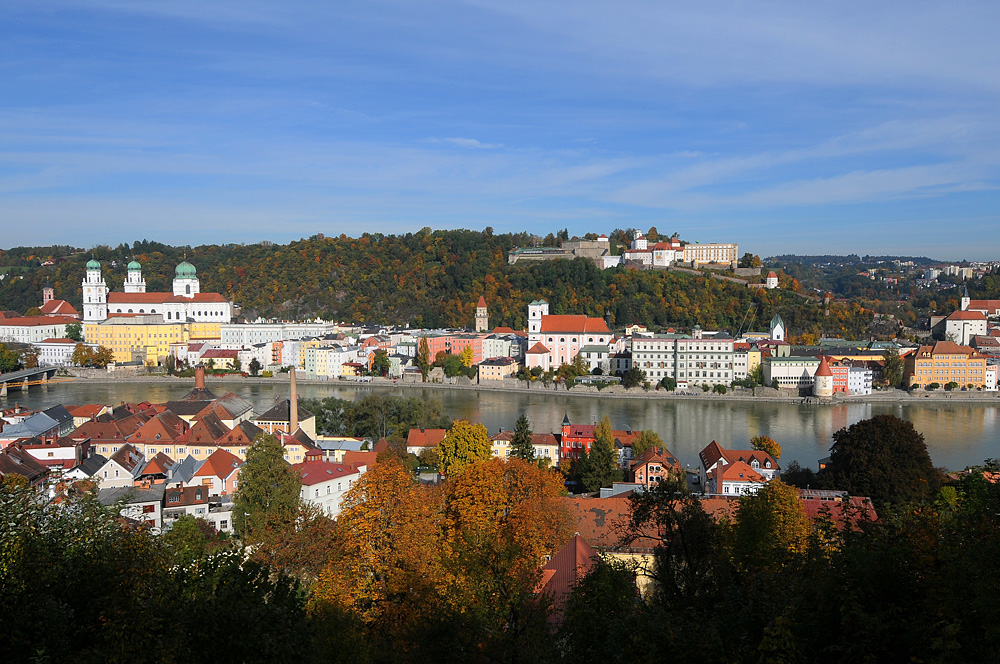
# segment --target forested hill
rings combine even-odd
[[[820,305],[784,291],[762,292],[700,276],[667,271],[600,270],[587,259],[509,266],[506,255],[512,247],[533,244],[533,236],[460,230],[426,231],[402,235],[365,234],[358,238],[317,236],[283,245],[268,244],[176,247],[145,241],[82,251],[68,247],[18,248],[0,252],[0,269],[8,274],[0,285],[0,308],[24,311],[41,303],[41,290],[48,280],[58,297],[80,307],[80,284],[88,259],[101,260],[111,290],[121,290],[128,260],[140,261],[149,291],[169,290],[175,265],[185,258],[197,267],[203,291],[221,292],[239,304],[245,317],[305,318],[319,316],[331,320],[423,326],[471,326],[478,297],[484,295],[489,305],[490,324],[524,329],[528,302],[544,297],[551,305],[551,313],[573,313],[606,316],[618,327],[636,322],[656,327],[701,325],[706,328],[737,331],[753,306],[752,328],[765,329],[773,314],[779,311],[791,329],[846,335],[858,335],[870,317],[855,305],[835,305],[830,316],[824,317]]]

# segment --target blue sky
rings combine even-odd
[[[58,0],[34,2],[0,0],[0,247],[61,242],[81,246],[149,238],[175,244],[295,239],[318,233],[400,232],[457,227],[545,233],[567,227],[572,234],[651,226],[692,241],[735,241],[753,253],[895,253],[954,259],[1000,258],[1000,2],[756,2],[407,1],[321,2]]]

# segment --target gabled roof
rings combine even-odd
[[[556,608],[558,610],[575,587],[590,571],[599,557],[598,552],[584,539],[577,533],[545,564],[538,590],[539,594],[546,594],[551,597]]]
[[[202,446],[213,445],[219,440],[224,438],[231,430],[221,421],[217,415],[211,413],[195,421],[184,437],[184,441],[189,445]]]
[[[16,474],[26,478],[31,485],[35,484],[41,481],[48,473],[48,469],[30,454],[22,449],[15,443],[0,451],[0,477]]]
[[[158,414],[145,423],[130,439],[131,442],[150,444],[174,442],[188,431],[189,425],[175,413],[167,411]]]
[[[139,476],[155,474],[166,476],[169,470],[175,463],[172,458],[161,452],[150,459],[141,472]]]
[[[79,312],[67,301],[59,299],[53,299],[43,305],[40,309],[41,313],[46,316],[56,315],[63,316],[78,316]]]
[[[192,477],[217,477],[221,479],[226,479],[235,471],[239,469],[242,463],[238,457],[223,449],[219,448],[214,451],[209,457],[202,462],[194,473]]]
[[[349,450],[344,453],[343,463],[348,465],[372,467],[377,461],[378,452],[374,451],[357,451]]]
[[[713,440],[710,444],[705,447],[699,454],[699,457],[703,467],[706,469],[710,468],[714,465],[721,459],[725,459],[725,451],[720,444]]]
[[[719,490],[720,486],[719,482],[741,482],[766,483],[766,479],[748,465],[742,461],[736,461],[714,469],[708,473],[708,477],[717,480],[716,489]]]
[[[152,304],[193,302],[202,303],[224,303],[229,301],[219,293],[199,293],[188,296],[176,296],[171,292],[152,292],[138,293],[110,292],[108,296],[108,304]]]
[[[657,461],[666,466],[670,466],[676,470],[680,470],[681,466],[676,457],[665,448],[659,447],[651,447],[644,452],[632,462],[632,467],[636,468],[652,461]]]
[[[76,468],[82,473],[89,477],[92,476],[107,463],[108,459],[102,455],[95,453],[80,463]]]
[[[65,316],[54,316],[8,317],[0,320],[0,325],[5,326],[32,327],[66,324],[80,324],[78,319]]]
[[[94,420],[83,423],[72,432],[71,437],[78,439],[89,438],[93,443],[106,442],[124,442],[132,432],[126,433],[121,429],[119,421],[107,421]]]
[[[130,444],[126,443],[116,452],[109,458],[109,462],[114,462],[127,471],[136,476],[143,465],[143,456],[135,447]]]
[[[216,443],[220,445],[231,446],[235,445],[244,446],[249,446],[264,431],[248,420],[244,420],[238,424],[222,438],[217,439]]]
[[[541,342],[536,342],[530,349],[525,352],[528,354],[547,354],[550,352],[548,348],[544,346]]]
[[[98,494],[98,501],[104,505],[112,505],[122,499],[126,504],[147,503],[162,503],[165,492],[165,484],[153,484],[149,489],[131,486],[101,489]]]
[[[188,487],[180,487],[166,488],[164,498],[166,508],[172,508],[206,504],[210,502],[209,492],[206,487],[198,486],[192,486]]]
[[[273,422],[288,423],[290,420],[290,399],[284,399],[263,414],[255,418],[257,422]],[[298,420],[301,422],[313,417],[313,413],[302,407],[301,404],[297,404]]]
[[[407,442],[406,447],[423,447],[425,448],[438,446],[447,434],[447,429],[431,429],[411,428],[408,433]]]
[[[67,406],[67,409],[74,418],[82,418],[93,419],[104,410],[105,406],[100,404],[84,404],[86,405],[74,406]]]
[[[964,311],[958,310],[949,315],[946,320],[963,320],[986,321],[986,315],[980,311],[968,310]]]

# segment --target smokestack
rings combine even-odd
[[[199,365],[195,370],[195,389],[205,389],[205,372],[204,367]]]
[[[289,417],[289,435],[294,434],[299,426],[297,411],[297,395],[296,370],[294,365],[290,371],[290,394]]]

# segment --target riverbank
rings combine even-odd
[[[487,393],[495,392],[543,396],[552,395],[575,397],[601,397],[614,399],[637,400],[689,401],[693,400],[751,402],[767,402],[818,405],[933,402],[950,403],[1000,403],[1000,391],[948,391],[942,390],[909,392],[897,389],[874,392],[870,395],[840,396],[830,399],[784,394],[771,388],[757,388],[752,391],[741,388],[722,394],[700,391],[680,391],[625,389],[618,386],[598,390],[590,386],[576,386],[567,391],[562,385],[554,384],[547,387],[539,383],[526,384],[525,388],[506,381],[499,385],[481,384],[462,378],[447,383],[417,382],[383,379],[367,381],[339,380],[333,381],[299,378],[298,384],[344,388],[382,389],[409,388],[473,391]],[[77,377],[72,382],[76,384],[104,384],[157,383],[177,385],[186,382],[193,384],[192,379],[166,376],[91,376]],[[207,384],[260,385],[274,385],[288,382],[284,377],[261,378],[229,376],[206,376]]]

